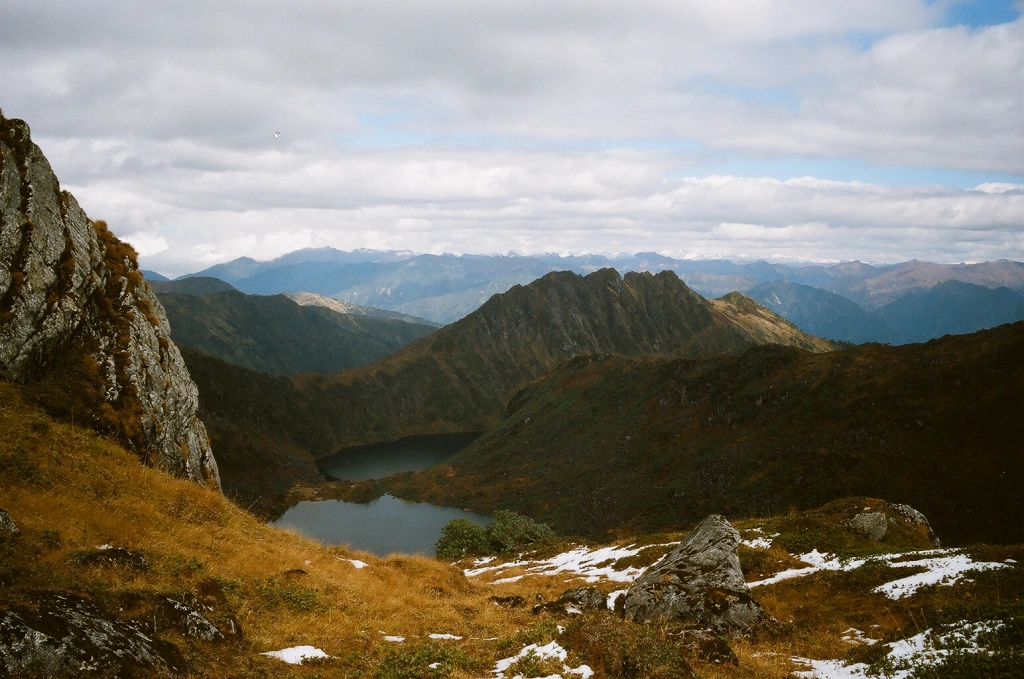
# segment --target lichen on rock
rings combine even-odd
[[[722,516],[712,514],[702,521],[679,546],[637,580],[616,603],[625,616],[638,622],[657,620],[675,620],[696,628],[706,628],[717,634],[738,634],[765,618],[765,613],[752,595],[744,580],[737,551],[740,540],[739,532]]]
[[[198,392],[173,341],[164,310],[139,271],[133,248],[115,237],[103,222],[90,220],[71,194],[62,190],[46,158],[32,140],[26,122],[0,117],[0,379],[26,384],[26,394],[53,414],[85,424],[136,452],[143,461],[187,479],[220,488],[219,476],[204,425],[196,416]]]

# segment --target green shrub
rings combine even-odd
[[[494,552],[505,552],[519,550],[535,543],[548,541],[555,539],[555,533],[547,524],[536,522],[529,518],[508,510],[500,510],[495,513],[495,519],[486,527],[486,533]]]
[[[484,528],[463,518],[455,518],[443,527],[440,538],[435,546],[436,558],[447,561],[452,561],[471,556],[479,556],[489,552],[489,541]]]
[[[537,522],[527,517],[508,510],[500,510],[495,513],[495,519],[485,528],[461,518],[451,520],[442,530],[441,536],[435,546],[435,553],[438,559],[450,561],[472,556],[478,556],[520,550],[536,543],[542,543],[555,539],[555,532],[546,524]]]

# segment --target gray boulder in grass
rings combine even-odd
[[[4,510],[0,508],[0,534],[14,535],[18,535],[20,532],[10,515]]]
[[[622,599],[622,610],[625,616],[638,622],[657,620],[679,621],[693,627],[708,629],[718,634],[735,636],[767,616],[754,599],[744,580],[737,552],[740,535],[723,516],[711,515],[702,521],[678,547],[634,582]]]

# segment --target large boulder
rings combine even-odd
[[[31,398],[53,413],[85,424],[136,452],[143,461],[195,482],[220,488],[219,475],[204,425],[196,416],[199,394],[173,341],[165,311],[138,269],[135,250],[115,237],[102,222],[90,220],[71,194],[63,190],[39,147],[32,143],[27,123],[0,115],[0,379],[26,384]]]
[[[185,664],[180,652],[173,645],[150,637],[131,625],[107,617],[89,600],[76,595],[49,592],[36,595],[31,601],[0,611],[0,677],[39,676],[70,677],[160,677],[180,673]]]
[[[754,599],[744,580],[737,552],[740,535],[723,516],[711,515],[702,521],[677,548],[635,581],[621,600],[621,609],[626,617],[641,622],[656,620],[679,621],[689,626],[711,630],[718,634],[737,635],[762,619],[765,615],[761,607]]]

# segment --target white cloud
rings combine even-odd
[[[634,2],[555,0],[516,2],[353,0],[334,2],[138,0],[129,12],[116,3],[7,0],[0,11],[0,88],[6,113],[26,118],[58,173],[94,217],[108,219],[118,233],[144,234],[153,257],[180,269],[241,255],[272,256],[305,244],[467,251],[549,250],[710,252],[731,255],[771,252],[799,258],[1020,258],[1024,218],[1017,188],[1024,163],[1024,21],[977,29],[939,27],[949,2],[895,0],[825,3],[802,0],[638,0]],[[977,190],[836,181],[816,170],[806,179],[742,177],[722,165],[724,158],[756,162],[782,157],[975,173]]]

